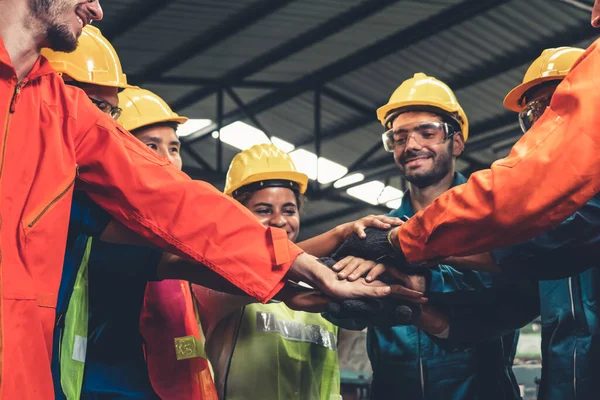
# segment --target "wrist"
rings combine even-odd
[[[399,240],[399,227],[394,227],[396,228],[391,229],[388,234],[388,240],[390,244],[395,250],[400,250],[401,252],[401,248]]]
[[[296,259],[292,265],[286,277],[289,279],[294,280],[298,282],[302,281],[306,283],[320,287],[327,277],[324,276],[326,272],[334,274],[331,270],[321,263],[314,257],[305,253],[301,253]]]
[[[349,237],[352,233],[352,224],[350,223],[344,223],[333,228],[333,231],[336,238],[340,244]]]

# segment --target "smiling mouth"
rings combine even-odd
[[[79,12],[76,11],[76,14],[78,22],[79,22],[82,29],[89,23],[88,17],[83,13]]]
[[[415,161],[424,160],[430,158],[429,156],[418,156],[420,157],[416,157],[408,159],[404,162],[404,164],[408,164]]]

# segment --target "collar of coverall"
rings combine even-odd
[[[32,80],[40,76],[50,74],[55,72],[47,60],[43,57],[39,56],[34,65],[30,71],[27,75],[27,80]],[[2,38],[0,36],[0,63],[1,63],[10,68],[15,72],[15,70],[8,53],[4,45]]]

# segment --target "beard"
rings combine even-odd
[[[70,52],[74,51],[77,47],[78,38],[69,29],[67,25],[54,22],[60,15],[66,14],[70,6],[65,0],[58,1],[54,0],[29,0],[31,15],[34,20],[37,20],[44,25],[46,39],[48,43],[48,47],[55,51]]]
[[[68,52],[66,53],[72,52],[77,49],[78,42],[78,38],[70,32],[67,26],[63,25],[56,24],[52,24],[47,28],[46,35],[50,48],[55,51]]]
[[[406,180],[417,187],[422,188],[428,187],[440,181],[452,171],[453,160],[451,152],[452,148],[452,141],[450,141],[450,145],[447,151],[439,152],[437,154],[429,150],[416,152],[407,152],[402,155],[398,161],[402,173]],[[406,160],[417,156],[430,156],[433,163],[432,167],[427,171],[420,169],[415,171],[407,170],[406,165],[405,167]]]

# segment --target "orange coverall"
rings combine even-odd
[[[539,120],[515,145],[507,157],[493,163],[490,169],[473,173],[467,183],[446,192],[426,208],[399,228],[399,239],[402,250],[409,261],[420,262],[452,255],[470,255],[513,244],[532,238],[559,224],[593,197],[600,189],[600,41],[596,41],[587,49],[554,93],[550,106]]]
[[[126,226],[165,250],[201,262],[259,300],[267,301],[283,286],[282,279],[301,250],[288,241],[284,230],[264,228],[250,212],[206,183],[194,181],[170,165],[167,159],[159,157],[94,106],[80,89],[66,86],[44,58],[40,58],[23,81],[19,82],[3,43],[0,38],[0,204],[1,376],[0,399],[50,399],[54,398],[50,366],[50,360],[57,294],[61,277],[72,192],[75,184]]]

